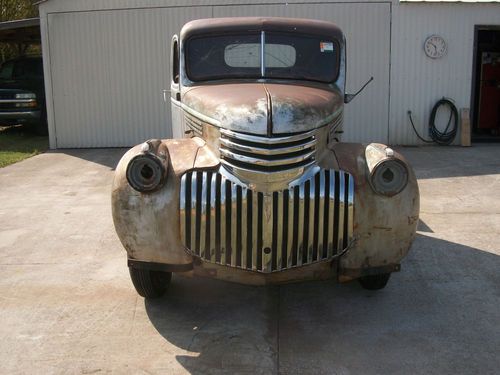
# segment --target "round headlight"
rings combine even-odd
[[[166,176],[166,170],[158,157],[150,154],[141,154],[132,158],[127,167],[126,177],[131,187],[140,192],[152,192],[159,189],[164,183]]]
[[[394,196],[403,190],[406,186],[408,182],[408,171],[406,165],[401,161],[397,159],[386,159],[375,166],[371,176],[371,183],[375,191],[380,194],[388,196]]]

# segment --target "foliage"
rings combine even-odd
[[[38,11],[37,6],[33,4],[32,0],[0,0],[0,22],[21,19],[37,17],[38,15]]]
[[[48,148],[48,137],[37,136],[22,126],[5,127],[5,128],[0,126],[0,168],[1,168],[14,163],[46,151]]]
[[[0,22],[22,19],[38,17],[38,7],[35,5],[33,0],[0,0]],[[0,60],[1,62],[20,55],[32,53],[40,53],[40,46],[20,45],[15,45],[3,43],[0,43]]]

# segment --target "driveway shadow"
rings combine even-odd
[[[493,156],[497,154],[500,146],[497,142],[496,144],[475,144],[471,147],[449,146],[435,146],[409,147],[395,147],[410,163],[414,169],[417,177],[420,180],[439,178],[470,176],[477,176],[497,174],[500,169],[500,158]]]
[[[50,153],[63,154],[82,159],[87,160],[87,161],[105,166],[114,171],[118,163],[121,158],[128,150],[128,148],[102,148],[100,149],[62,149],[47,151]]]
[[[288,374],[405,373],[495,373],[500,365],[498,350],[500,344],[500,256],[477,249],[419,234],[409,255],[403,263],[401,273],[394,274],[386,289],[376,292],[365,291],[355,283],[340,285],[332,281],[303,283],[271,287],[249,287],[212,280],[175,277],[167,296],[163,299],[144,302],[147,314],[158,332],[169,342],[186,351],[185,355],[177,355],[177,360],[192,374],[228,373],[260,374],[279,373]]]

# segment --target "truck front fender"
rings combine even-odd
[[[340,168],[353,176],[355,181],[354,216],[353,234],[354,240],[352,247],[339,261],[339,281],[347,281],[364,275],[397,271],[401,261],[408,252],[415,237],[419,216],[419,191],[417,181],[413,171],[401,154],[389,149],[391,157],[397,159],[406,165],[408,172],[408,183],[402,191],[392,196],[386,196],[375,192],[370,183],[370,167],[377,163],[381,153],[385,154],[388,146],[377,144],[365,145],[361,144],[339,143],[333,149]]]
[[[187,169],[208,168],[216,168],[220,162],[210,151],[202,139],[196,138],[169,140],[154,140],[134,147],[125,154],[117,165],[112,190],[112,211],[115,228],[119,238],[127,252],[129,258],[141,261],[174,265],[190,264],[193,260],[181,243],[179,225],[179,196],[180,178]],[[127,179],[127,168],[133,158],[146,152],[155,154],[161,151],[165,161],[166,175],[164,183],[158,190],[146,193],[135,190],[129,183]],[[163,155],[166,149],[168,156]]]

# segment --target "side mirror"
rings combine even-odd
[[[352,101],[355,97],[365,89],[368,84],[372,82],[374,78],[372,76],[356,93],[352,94],[345,94],[344,97],[344,103],[347,104]]]

